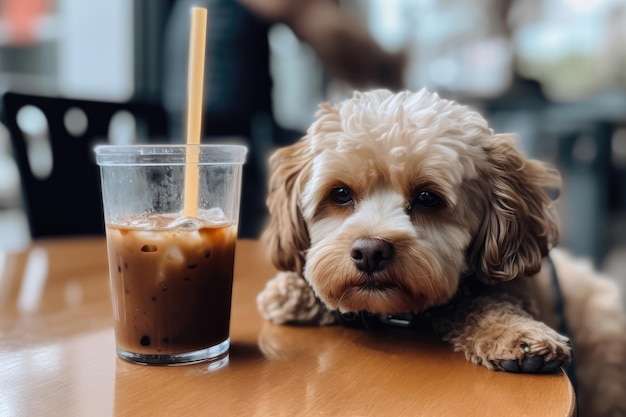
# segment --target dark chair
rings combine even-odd
[[[136,122],[139,142],[151,140],[165,141],[167,136],[167,116],[161,106],[153,103],[130,102],[116,103],[31,95],[9,92],[4,94],[2,116],[10,132],[14,154],[21,176],[23,199],[32,237],[87,234],[104,234],[104,226],[99,171],[93,150],[95,144],[107,142],[111,121],[116,114],[131,114]],[[47,123],[47,130],[43,142],[48,141],[52,159],[52,168],[48,175],[42,176],[34,172],[29,161],[29,141],[29,132],[23,131],[18,120],[18,113],[26,106],[33,106],[44,113]],[[79,117],[78,129],[72,128],[71,115]]]

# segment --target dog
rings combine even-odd
[[[320,104],[314,123],[299,142],[276,150],[269,160],[268,224],[263,236],[278,274],[268,281],[256,301],[263,318],[278,324],[326,325],[336,323],[342,315],[366,312],[373,314],[413,313],[425,318],[434,332],[473,363],[495,371],[539,373],[553,372],[570,364],[575,347],[579,415],[585,417],[626,416],[626,317],[617,286],[596,272],[588,262],[575,258],[557,246],[559,232],[555,202],[550,196],[561,189],[561,177],[555,168],[538,160],[528,158],[517,148],[514,134],[495,134],[481,114],[470,108],[422,88],[419,92],[376,90],[356,93],[344,102]],[[561,319],[555,305],[562,301],[568,335],[557,332]],[[558,277],[558,285],[554,286],[552,268]]]

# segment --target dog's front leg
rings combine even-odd
[[[305,279],[294,272],[280,272],[269,281],[257,297],[257,305],[260,312],[265,319],[278,324],[291,324],[324,325],[335,323],[335,317],[317,297]]]
[[[479,296],[454,301],[445,307],[434,309],[431,318],[435,331],[442,336],[443,340],[451,343],[456,351],[462,351],[468,360],[476,364],[484,366],[492,370],[500,370],[514,372],[541,373],[552,372],[571,361],[572,350],[568,339],[541,322],[534,319],[523,307],[521,303],[512,298],[493,296]]]

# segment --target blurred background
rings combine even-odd
[[[564,190],[558,201],[563,229],[562,246],[589,259],[621,283],[626,282],[626,0],[342,0],[339,7],[359,23],[383,50],[402,59],[404,80],[399,88],[417,89],[427,87],[471,105],[483,113],[497,132],[516,132],[526,153],[558,165],[564,177]],[[168,109],[170,127],[168,137],[146,139],[175,141],[181,137],[180,114],[186,92],[186,25],[177,16],[186,21],[190,2],[159,0],[0,0],[0,94],[9,92],[115,103],[150,102]],[[207,59],[211,78],[219,70],[228,75],[209,82],[212,100],[218,103],[233,101],[232,108],[224,105],[208,125],[215,128],[215,134],[243,135],[255,149],[251,156],[256,162],[254,178],[261,179],[245,193],[255,196],[250,210],[263,210],[264,160],[274,147],[295,141],[312,121],[318,102],[348,96],[355,85],[328,68],[317,49],[298,37],[289,23],[262,17],[262,30],[253,33],[246,19],[216,19],[234,7],[231,0],[204,1],[209,7],[209,40],[244,32],[252,41],[242,41],[242,37]],[[33,236],[27,211],[37,209],[25,203],[23,177],[16,161],[5,109],[0,108],[3,118],[0,127],[0,247],[13,250],[25,246]],[[17,111],[17,124],[26,137],[29,169],[39,178],[48,177],[63,160],[53,162],[47,116],[35,106],[25,106]],[[249,108],[250,127],[241,131],[220,127],[220,121],[230,118],[228,112],[243,106],[232,97],[254,97],[255,84],[271,85],[268,114]],[[141,136],[141,124],[131,117],[115,117],[108,129],[109,141],[126,144]],[[272,80],[247,79],[253,73],[264,73],[252,62],[243,62],[244,69],[218,65],[258,54],[267,55],[267,70]],[[64,120],[68,131],[78,119],[70,115]],[[240,89],[220,89],[229,82]],[[250,237],[258,231],[251,226]]]

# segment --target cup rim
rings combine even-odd
[[[95,146],[96,163],[101,166],[135,166],[148,165],[152,166],[163,165],[187,165],[187,154],[196,154],[197,165],[240,165],[244,163],[248,148],[244,145],[212,143],[214,144],[147,144],[115,145],[103,144]]]

